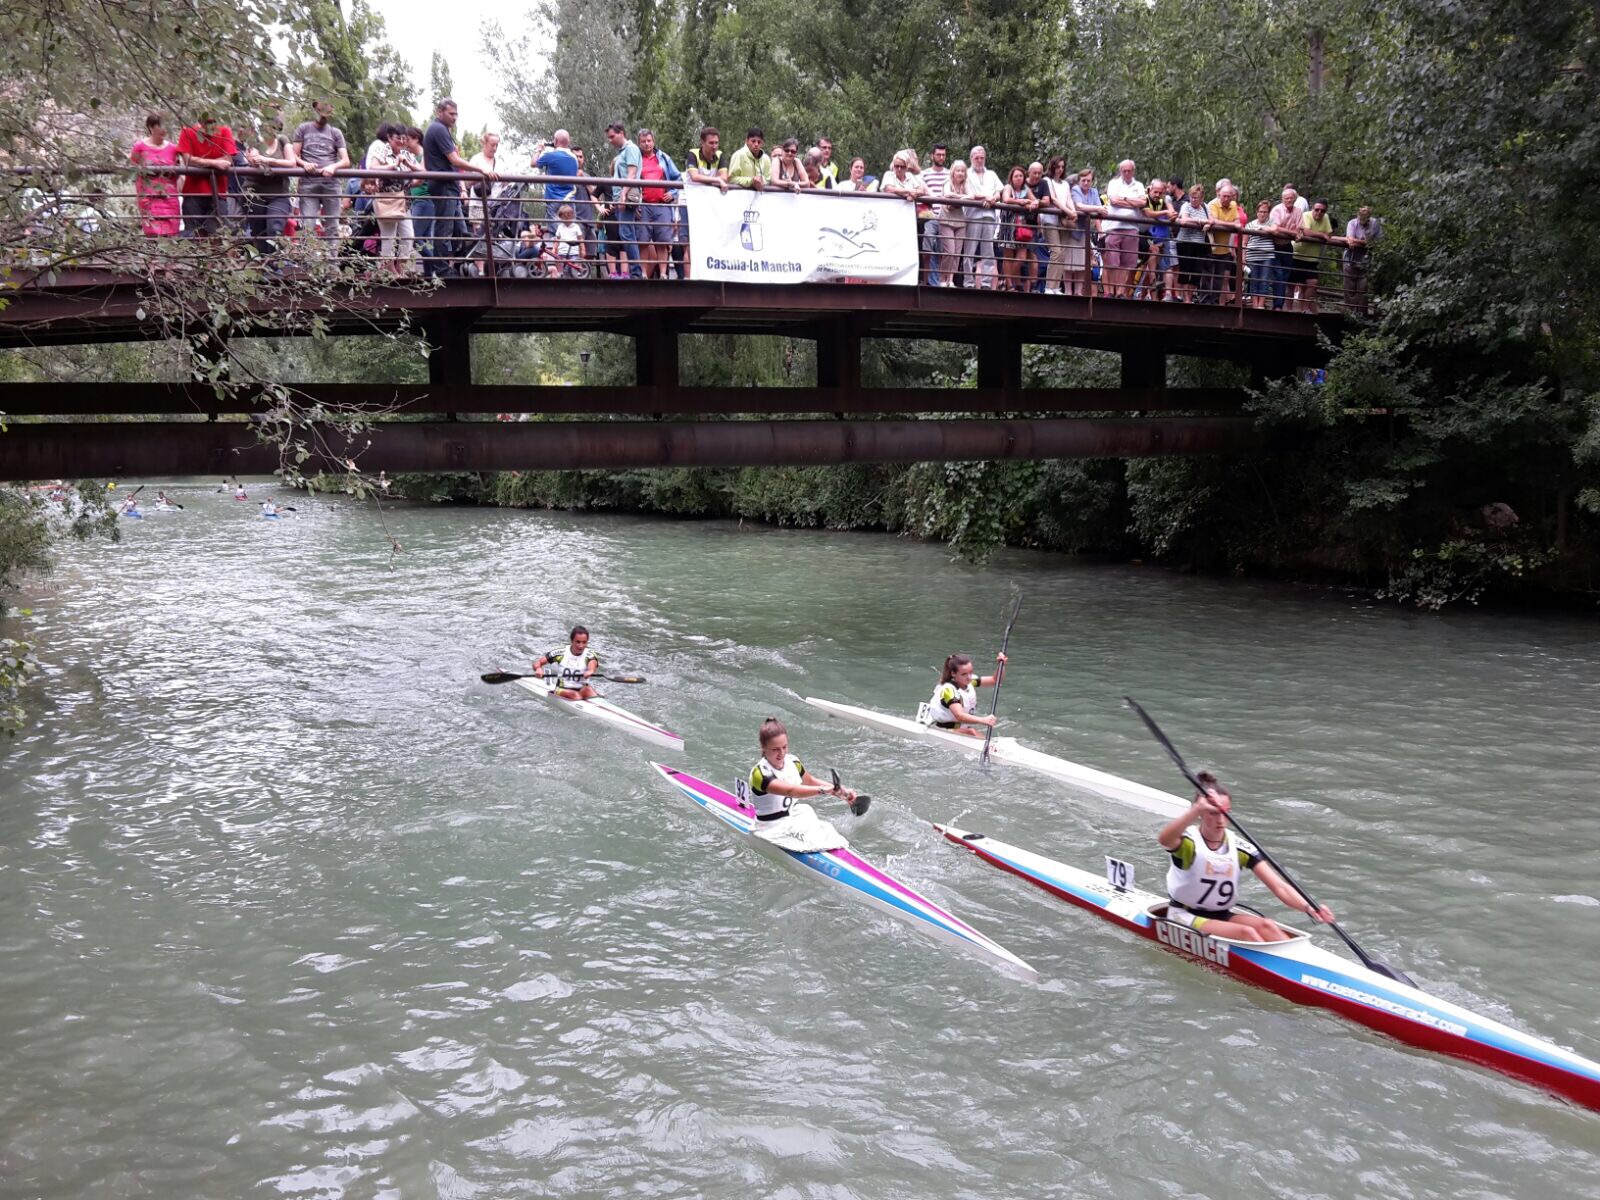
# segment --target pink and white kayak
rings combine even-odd
[[[675,733],[636,715],[602,697],[586,699],[571,699],[561,696],[550,683],[542,679],[529,677],[516,680],[517,684],[529,692],[568,712],[607,724],[641,738],[662,749],[680,752],[684,750],[684,739]]]
[[[728,792],[694,776],[659,763],[651,764],[676,790],[739,835],[740,840],[800,875],[832,884],[852,898],[899,919],[925,935],[983,957],[1013,975],[1030,980],[1038,978],[1035,970],[1020,958],[902,882],[873,865],[846,846],[837,849],[794,851],[757,835],[754,811]]]
[[[953,844],[1063,900],[1086,909],[1183,957],[1279,994],[1292,1002],[1324,1008],[1409,1044],[1473,1062],[1546,1088],[1588,1108],[1600,1109],[1600,1063],[1378,973],[1317,946],[1304,932],[1283,943],[1251,943],[1210,936],[1166,918],[1167,899],[1102,877],[983,835],[937,824],[933,827]],[[1126,865],[1110,860],[1113,871]]]

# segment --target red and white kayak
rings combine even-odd
[[[1304,932],[1284,943],[1250,943],[1206,935],[1166,919],[1167,898],[1133,888],[1114,886],[1108,879],[982,835],[938,824],[933,827],[955,845],[1067,902],[1085,908],[1180,955],[1276,993],[1294,1002],[1325,1008],[1411,1045],[1465,1059],[1544,1087],[1582,1105],[1600,1110],[1600,1063],[1399,982],[1320,948]]]
[[[851,897],[899,919],[925,935],[976,954],[1020,977],[1033,980],[1038,974],[1026,962],[918,892],[860,857],[840,839],[836,849],[795,851],[757,835],[754,810],[723,789],[691,775],[659,763],[651,764],[676,790],[739,835],[740,840],[801,875],[832,884]]]
[[[684,748],[684,739],[666,728],[648,721],[602,697],[579,699],[562,697],[552,684],[542,679],[529,677],[516,680],[517,684],[529,692],[566,711],[589,719],[599,721],[641,738],[662,749],[681,752]]]

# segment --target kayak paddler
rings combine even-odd
[[[278,516],[278,507],[273,499],[270,497],[261,502],[261,512],[264,517]]]
[[[854,805],[857,795],[854,790],[842,787],[837,789],[812,775],[798,759],[788,753],[789,742],[786,727],[773,716],[764,719],[759,732],[761,756],[751,770],[748,782],[757,822],[775,822],[789,817],[794,803],[825,794],[837,795],[849,805]]]
[[[236,485],[233,495],[236,501],[244,501],[248,499],[248,495],[245,488],[242,484]]]
[[[930,705],[933,727],[975,737],[984,737],[984,731],[997,723],[996,716],[979,714],[976,695],[976,688],[995,685],[1003,673],[1008,656],[1002,651],[996,655],[997,673],[990,676],[975,676],[973,661],[967,654],[952,654],[946,660]]]
[[[1259,853],[1255,846],[1228,827],[1224,814],[1231,809],[1231,796],[1210,772],[1200,772],[1196,777],[1204,787],[1186,812],[1171,821],[1159,832],[1158,841],[1171,858],[1167,876],[1169,919],[1205,934],[1243,941],[1273,942],[1287,940],[1294,935],[1269,917],[1235,908],[1242,871],[1247,868],[1285,905],[1322,922],[1333,923],[1335,914],[1325,905],[1314,910]]]
[[[588,699],[599,695],[588,681],[598,671],[599,657],[589,646],[590,634],[586,628],[580,625],[574,627],[569,634],[569,646],[564,650],[559,649],[539,657],[533,664],[533,673],[545,675],[555,681],[558,694],[568,699]]]
[[[137,497],[130,496],[124,503],[122,507],[122,512],[127,515],[132,516],[136,516],[141,515]]]

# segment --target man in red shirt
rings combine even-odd
[[[185,175],[181,186],[185,236],[210,236],[221,233],[228,186],[226,174],[212,175]],[[217,124],[214,113],[202,113],[197,123],[182,130],[177,142],[177,150],[186,166],[206,168],[224,174],[232,169],[237,148],[230,127]]]
[[[643,186],[635,227],[645,278],[665,279],[669,251],[676,238],[676,202],[675,189]],[[676,181],[682,177],[669,155],[658,150],[653,132],[648,129],[639,129],[637,136],[641,159],[639,176],[642,181]]]

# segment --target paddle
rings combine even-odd
[[[1125,703],[1133,709],[1151,733],[1167,752],[1187,780],[1203,795],[1209,790],[1203,786],[1171,742],[1144,709],[1130,697],[1125,697]],[[1410,977],[1400,970],[1372,957],[1344,931],[1337,922],[1328,922],[1330,927],[1370,970],[1412,987],[1419,987]],[[1228,811],[1223,816],[1240,834],[1253,843],[1264,860],[1315,910],[1321,907],[1293,877]]]
[[[481,675],[482,681],[487,684],[501,684],[528,678],[545,679],[543,675],[522,674],[507,672],[492,672]],[[589,678],[629,684],[642,684],[647,682],[645,677],[637,675],[616,676],[597,673]]]
[[[1001,654],[1006,654],[1009,642],[1009,637],[1020,610],[1022,597],[1020,591],[1016,598],[1011,615],[1004,632],[1001,650]],[[991,704],[991,716],[995,716],[1006,663],[1001,662],[996,677],[994,691]],[[983,749],[980,762],[985,766],[989,765],[994,726],[993,723],[986,728]]]
[[[865,815],[870,805],[872,797],[858,793],[854,802],[846,802],[846,806],[855,816],[860,817]],[[840,777],[836,769],[829,768],[832,778],[833,793],[840,793],[842,786]]]

